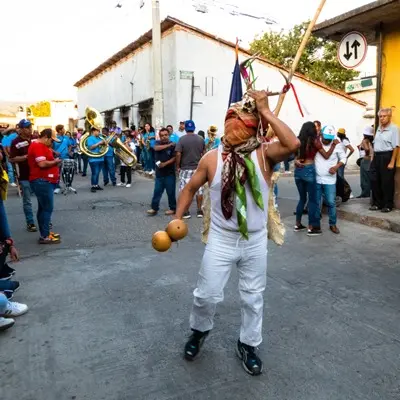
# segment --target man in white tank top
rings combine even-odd
[[[233,265],[237,265],[239,272],[239,289],[241,300],[241,328],[236,350],[245,371],[252,375],[259,375],[262,371],[262,362],[254,350],[262,341],[263,295],[266,285],[267,259],[267,233],[266,224],[267,218],[269,185],[274,165],[286,159],[289,154],[296,152],[299,142],[290,128],[276,117],[269,109],[267,93],[263,91],[249,91],[245,99],[240,103],[233,104],[227,114],[223,139],[220,147],[207,153],[201,160],[197,169],[190,181],[181,192],[175,216],[180,219],[184,216],[198,190],[206,183],[210,185],[211,209],[211,226],[208,241],[203,258],[197,287],[194,292],[194,303],[190,318],[190,326],[193,333],[185,347],[185,359],[192,361],[196,357],[205,339],[213,327],[213,320],[217,304],[223,300],[223,292]],[[270,125],[280,141],[261,146],[259,134],[264,132]]]

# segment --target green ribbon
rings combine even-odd
[[[235,177],[236,206],[239,231],[246,240],[250,239],[249,238],[248,232],[247,217],[247,205],[246,190],[244,185],[241,185],[238,173]],[[259,179],[256,172],[254,163],[247,155],[244,159],[246,166],[248,182],[252,193],[253,198],[257,205],[260,209],[264,210],[264,203],[261,191]]]

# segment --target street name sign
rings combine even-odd
[[[338,50],[338,59],[340,63],[344,68],[349,69],[354,69],[361,65],[361,64],[365,59],[367,54],[368,46],[367,41],[364,35],[358,32],[353,31],[345,35],[342,39],[339,45]]]

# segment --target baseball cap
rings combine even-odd
[[[339,128],[338,131],[339,134],[345,134],[346,132],[347,131],[343,128]]]
[[[188,132],[194,132],[196,128],[195,124],[192,120],[189,120],[185,121],[185,131]]]
[[[336,133],[334,126],[332,126],[326,125],[328,126],[324,126],[321,131],[323,138],[327,140],[334,140],[336,136],[335,131]]]
[[[31,121],[30,121],[26,119],[22,119],[18,124],[18,127],[21,128],[28,128],[32,126],[32,125]]]
[[[47,137],[45,138],[50,138],[55,142],[59,143],[61,142],[57,137],[56,133],[51,129],[48,128],[43,130],[40,133],[40,138]]]

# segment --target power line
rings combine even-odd
[[[209,12],[208,8],[217,8],[223,11],[228,13],[233,16],[240,16],[264,21],[267,24],[276,24],[278,23],[267,15],[253,14],[253,13],[242,10],[239,6],[227,3],[217,0],[192,0],[192,5],[196,10],[198,12],[205,13]]]

